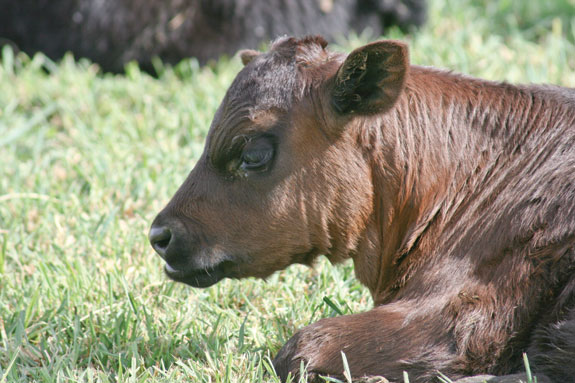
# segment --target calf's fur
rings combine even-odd
[[[575,381],[575,90],[547,85],[513,85],[486,81],[431,68],[409,65],[407,46],[397,41],[379,41],[359,48],[347,56],[327,50],[325,40],[318,38],[281,38],[265,54],[246,50],[241,56],[245,66],[230,87],[212,123],[202,157],[166,208],[158,215],[153,225],[171,232],[170,245],[162,244],[169,277],[196,286],[207,286],[223,278],[264,277],[293,263],[310,263],[321,253],[335,263],[352,258],[357,277],[373,295],[374,308],[367,312],[321,320],[298,331],[279,352],[273,363],[282,380],[299,373],[301,361],[307,365],[311,380],[318,375],[343,376],[342,351],[346,354],[353,376],[382,375],[394,382],[402,381],[403,370],[409,372],[410,382],[433,382],[440,371],[453,379],[480,374],[505,375],[523,371],[522,352],[527,352],[535,375],[556,383]]]

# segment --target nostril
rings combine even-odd
[[[157,241],[154,245],[158,248],[166,250],[165,249],[167,248],[170,241],[169,242],[169,238],[165,238],[167,239]]]
[[[151,244],[154,249],[161,257],[165,257],[166,252],[172,237],[171,230],[165,226],[160,227],[151,227],[149,234],[149,240]]]

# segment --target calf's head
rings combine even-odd
[[[283,38],[274,42],[267,53],[244,51],[240,54],[245,66],[231,85],[215,115],[208,134],[204,151],[194,168],[169,203],[154,220],[149,236],[152,246],[165,261],[165,272],[170,278],[198,287],[210,286],[223,278],[264,277],[293,263],[310,263],[318,254],[325,254],[333,261],[344,259],[353,251],[372,213],[373,189],[369,159],[357,139],[360,120],[387,112],[394,104],[403,89],[408,67],[407,50],[403,44],[391,41],[376,42],[357,49],[348,56],[329,52],[322,37],[303,39]]]

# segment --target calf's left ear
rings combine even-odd
[[[259,52],[254,50],[246,49],[247,50],[242,50],[238,52],[238,54],[244,66],[248,64],[250,62],[261,53]]]
[[[342,114],[354,113],[363,114],[372,114],[384,112],[392,107],[403,90],[409,65],[408,50],[405,44],[395,41],[378,41],[359,48],[351,52],[337,72],[332,97],[332,102],[336,110]]]

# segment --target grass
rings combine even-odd
[[[332,267],[322,260],[314,270],[296,266],[267,280],[226,281],[203,291],[166,281],[161,271],[161,262],[147,243],[146,234],[152,219],[175,191],[202,151],[204,137],[215,109],[240,66],[239,59],[225,59],[201,69],[194,60],[186,60],[172,69],[157,65],[161,73],[157,79],[142,73],[136,65],[128,65],[125,76],[102,74],[94,64],[67,57],[57,64],[39,55],[29,58],[4,48],[0,62],[0,382],[276,382],[269,360],[297,329],[321,318],[370,309],[369,293],[354,279],[351,265]],[[558,0],[550,2],[455,0],[430,0],[430,23],[420,31],[407,36],[394,29],[386,37],[404,39],[410,44],[413,63],[438,66],[490,79],[517,82],[548,82],[575,87],[575,0]],[[340,50],[366,43],[367,34],[342,39]]]

